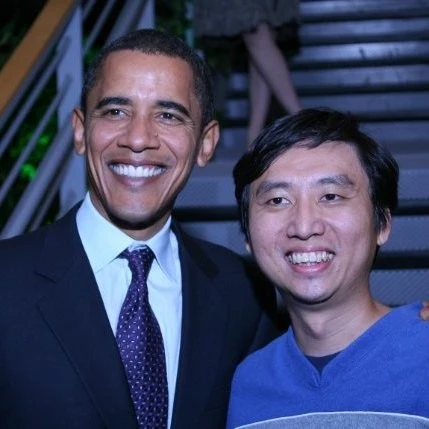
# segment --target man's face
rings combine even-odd
[[[91,198],[95,206],[101,214],[135,239],[148,239],[162,227],[171,212],[175,199],[187,180],[195,162],[200,166],[204,166],[212,156],[218,139],[218,124],[214,120],[201,131],[201,108],[195,96],[192,69],[183,59],[157,55],[149,55],[137,51],[125,50],[111,53],[105,61],[95,86],[89,92],[85,118],[80,110],[76,110],[73,117],[75,148],[79,154],[86,154]]]
[[[390,224],[378,234],[375,229],[374,211],[369,192],[369,180],[359,161],[356,151],[352,146],[341,142],[327,142],[315,148],[293,147],[278,157],[263,175],[250,185],[249,226],[250,248],[260,266],[270,279],[283,290],[288,303],[314,304],[324,302],[337,303],[354,297],[368,287],[369,275],[377,244],[381,245],[387,240],[390,230]]]

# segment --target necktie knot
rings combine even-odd
[[[145,246],[131,251],[127,249],[123,251],[119,256],[128,260],[129,265],[132,275],[132,281],[141,281],[146,282],[153,261],[155,257],[153,251],[147,246]]]

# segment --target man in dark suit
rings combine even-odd
[[[83,89],[81,107],[73,113],[75,150],[86,157],[90,191],[83,201],[62,219],[33,233],[0,242],[0,293],[2,304],[0,315],[0,427],[5,428],[81,429],[161,427],[144,423],[137,409],[116,339],[122,306],[134,277],[127,260],[120,257],[123,252],[149,247],[155,256],[146,281],[150,304],[162,334],[168,395],[168,413],[163,427],[178,429],[219,429],[224,427],[231,379],[235,367],[248,352],[269,340],[273,331],[246,276],[246,269],[239,257],[224,248],[192,238],[182,232],[171,215],[176,197],[187,181],[194,164],[204,167],[213,155],[219,136],[219,126],[214,117],[213,99],[207,67],[194,51],[179,39],[155,30],[140,30],[124,36],[104,48],[87,72]],[[143,385],[152,374],[144,375]]]

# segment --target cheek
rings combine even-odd
[[[119,122],[100,121],[100,122],[95,121],[89,129],[88,132],[88,140],[93,152],[101,152],[113,142],[117,140],[118,136],[119,136],[125,133],[123,129],[124,126],[121,127]]]
[[[351,247],[356,247],[357,244],[363,242],[368,243],[375,237],[374,228],[375,228],[373,218],[369,215],[367,210],[357,210],[352,213],[344,213],[333,222],[334,224],[333,228],[335,228],[342,239],[350,243]]]
[[[270,253],[277,245],[277,241],[281,234],[279,222],[274,221],[267,216],[254,210],[249,210],[249,233],[250,241],[254,254],[261,254]]]
[[[186,173],[190,166],[193,166],[196,161],[196,149],[197,145],[194,140],[190,140],[188,136],[187,138],[170,138],[168,144],[169,149],[176,159],[178,164],[180,164],[184,167],[181,173]]]

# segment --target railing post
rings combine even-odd
[[[68,47],[57,70],[57,85],[60,89],[68,77],[71,78],[71,84],[58,110],[58,128],[61,129],[65,122],[69,122],[71,127],[71,114],[74,108],[80,104],[80,96],[83,78],[82,27],[82,7],[81,5],[76,8],[65,32],[59,44],[60,47],[62,43],[68,41]],[[69,159],[65,166],[65,170],[60,188],[60,208],[59,217],[68,211],[72,206],[83,198],[87,189],[84,157],[76,155],[72,148],[72,142],[70,142],[70,148],[71,154]]]
[[[138,21],[137,29],[138,28],[155,28],[155,1],[153,0],[146,0],[145,3],[142,13]]]

